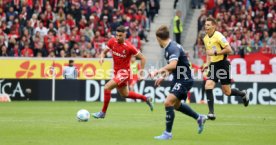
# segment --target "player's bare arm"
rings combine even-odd
[[[146,61],[146,60],[144,56],[140,51],[136,56],[136,58],[140,59],[141,70],[142,69],[143,71]]]
[[[154,77],[159,74],[162,74],[162,76],[167,77],[165,76],[164,75],[165,72],[168,76],[175,68],[176,70],[176,68],[178,61],[176,60],[171,60],[173,61],[169,61],[171,62],[158,70],[154,71],[151,75],[153,77]]]
[[[140,51],[137,55],[134,56],[139,59],[140,59],[140,69],[143,70],[144,70],[145,65],[146,61],[145,57],[144,56]],[[140,77],[138,78],[141,80],[145,79],[146,76],[142,73],[144,73],[144,71],[139,71],[140,75],[139,73]]]
[[[164,79],[166,77],[174,70],[176,69],[178,61],[176,60],[171,60],[173,61],[169,61],[171,62],[153,73],[152,75],[153,77],[159,74],[161,74],[162,77],[158,78],[155,82],[155,86],[159,86]]]
[[[170,64],[165,65],[165,66],[158,70],[158,73],[166,72],[170,72],[169,73],[176,69],[176,68],[178,61],[177,60],[173,60],[168,63]]]
[[[99,62],[101,66],[104,61],[104,59],[107,53],[110,49],[107,47],[102,51],[102,52],[100,56],[100,61]]]

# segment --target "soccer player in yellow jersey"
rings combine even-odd
[[[209,109],[208,117],[211,121],[216,119],[216,117],[214,113],[214,108],[213,87],[214,89],[216,83],[220,80],[221,86],[224,94],[228,96],[238,96],[242,98],[244,106],[248,106],[249,102],[249,99],[246,91],[240,91],[237,89],[231,89],[230,84],[231,84],[230,71],[230,63],[227,59],[227,55],[231,54],[233,52],[232,51],[231,47],[226,39],[220,32],[216,31],[216,29],[217,23],[215,19],[211,18],[207,18],[205,24],[205,28],[206,34],[204,38],[203,39],[206,50],[207,61],[205,66],[203,70],[208,68],[209,66],[209,70],[207,80],[205,86],[206,93],[207,97],[207,101]]]

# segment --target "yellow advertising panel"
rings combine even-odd
[[[13,59],[9,58],[5,59],[6,58],[1,58],[0,61],[0,78],[11,79],[52,79],[54,75],[56,79],[63,79],[62,73],[65,66],[68,66],[68,60],[70,59],[39,59],[27,58]],[[112,61],[108,59],[104,62],[102,66],[99,64],[99,60],[97,59],[73,59],[74,61],[75,67],[77,68],[78,72],[78,79],[110,79],[112,72]]]

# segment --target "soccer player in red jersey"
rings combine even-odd
[[[132,56],[135,56],[141,60],[141,69],[144,69],[145,63],[145,58],[142,53],[137,50],[130,42],[126,41],[125,42],[126,34],[124,26],[119,26],[116,30],[116,37],[109,40],[107,46],[108,46],[101,54],[100,63],[101,65],[104,61],[105,56],[107,52],[112,51],[112,55],[114,64],[114,75],[113,79],[106,83],[104,87],[104,103],[101,111],[93,114],[94,119],[95,118],[104,118],[111,98],[111,91],[115,88],[116,88],[120,95],[125,98],[138,99],[140,99],[147,103],[151,110],[152,112],[153,108],[151,101],[152,99],[153,98],[144,96],[145,95],[138,94],[132,91],[129,91],[128,83],[131,78],[130,61]]]

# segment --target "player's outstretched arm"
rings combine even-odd
[[[160,86],[161,82],[174,70],[176,69],[178,61],[177,60],[174,60],[170,61],[170,63],[158,70],[152,73],[154,74],[151,74],[151,77],[155,77],[156,75],[161,74],[161,77],[157,78],[157,80],[156,80],[154,85],[156,86]]]
[[[168,76],[172,71],[176,69],[178,61],[176,60],[171,60],[173,61],[169,61],[171,62],[158,70],[153,72],[152,74],[151,72],[151,77],[155,77],[156,75],[161,74],[162,77],[164,78]]]
[[[140,51],[136,56],[136,58],[139,58],[141,62],[140,61],[141,70],[143,70],[146,62],[146,58],[144,56]]]
[[[135,57],[140,59],[140,70],[143,70],[138,72],[141,73],[139,75],[139,79],[142,80],[146,78],[148,76],[144,76],[144,74],[142,74],[145,66],[146,60],[146,59],[142,53],[140,52],[136,55],[137,56]]]
[[[157,71],[160,73],[165,72],[169,72],[170,73],[174,70],[176,69],[178,61],[177,60],[173,60],[169,62],[170,63],[166,65]]]
[[[100,61],[99,62],[101,66],[104,61],[104,59],[107,53],[110,49],[109,48],[105,48],[102,52],[100,56]]]

